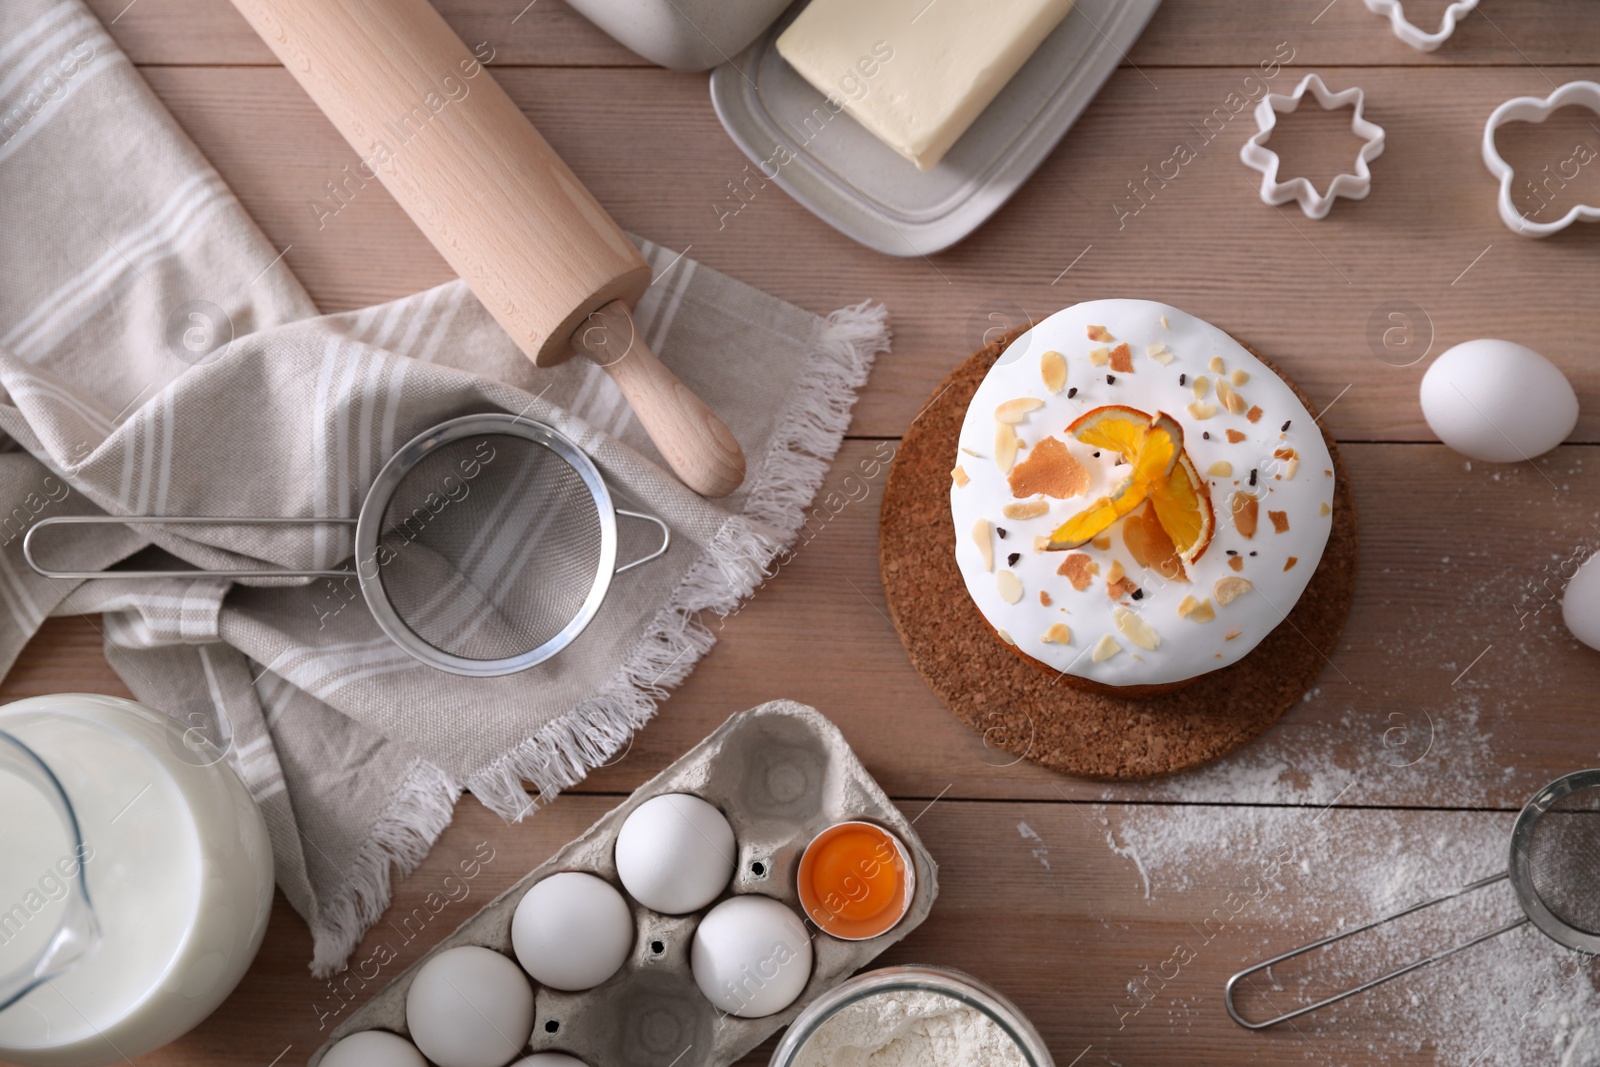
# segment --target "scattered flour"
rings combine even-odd
[[[1210,1033],[1223,1009],[1216,973],[1229,973],[1326,934],[1354,926],[1504,869],[1512,813],[1500,811],[1415,811],[1185,806],[1095,808],[1095,820],[1115,835],[1130,866],[1130,890],[1148,883],[1152,913],[1176,922],[1178,949],[1171,960],[1116,976],[1114,1012],[1137,1014],[1142,1028],[1164,1024],[1179,1033]],[[1309,1060],[1338,1064],[1362,1055],[1463,1067],[1600,1067],[1600,960],[1564,949],[1526,925],[1435,965],[1294,1022],[1281,1036],[1302,1042]],[[1241,1009],[1254,1018],[1293,1009],[1522,916],[1508,885],[1501,883],[1286,963],[1256,978],[1256,989],[1240,998]]]
[[[988,1067],[1025,1067],[1025,1059],[1010,1038],[988,1016],[949,997],[929,991],[883,992],[844,1008],[827,1020],[813,1035],[795,1061],[796,1067],[965,1067],[979,1063]]]

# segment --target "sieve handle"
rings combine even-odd
[[[1261,1030],[1294,1019],[1369,990],[1379,985],[1441,960],[1524,925],[1530,921],[1526,916],[1430,956],[1301,1008],[1261,1021],[1248,1021],[1237,1010],[1234,1001],[1237,984],[1252,974],[1266,970],[1277,964],[1424,909],[1505,880],[1510,872],[1502,872],[1461,887],[1449,893],[1413,905],[1389,915],[1343,932],[1315,941],[1257,964],[1233,975],[1225,984],[1224,993],[1225,1006],[1233,1021],[1246,1029]]]
[[[349,570],[167,570],[65,571],[47,569],[34,559],[33,552],[36,535],[49,526],[150,525],[230,526],[245,525],[272,526],[315,526],[324,525],[354,527],[358,520],[346,518],[293,518],[250,516],[236,517],[208,516],[137,516],[85,515],[81,516],[58,516],[42,519],[29,528],[23,539],[23,555],[29,566],[43,577],[54,579],[88,579],[111,578],[152,579],[210,577],[243,578],[293,577],[355,577],[357,572]]]
[[[613,574],[619,574],[659,558],[666,553],[670,546],[671,538],[670,530],[664,521],[653,515],[616,508],[615,514],[655,524],[660,529],[662,536],[661,544],[651,553],[615,568]]]

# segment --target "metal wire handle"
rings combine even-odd
[[[30,567],[43,577],[55,579],[153,579],[209,577],[242,578],[295,577],[360,578],[359,570],[346,569],[324,570],[209,570],[195,569],[173,570],[60,571],[45,568],[33,557],[34,539],[44,527],[76,525],[171,525],[235,526],[242,525],[303,527],[308,526],[333,526],[356,527],[358,520],[353,518],[294,518],[251,516],[234,517],[214,516],[127,516],[94,515],[90,516],[57,516],[38,520],[23,537],[23,555]],[[615,568],[613,573],[619,574],[659,558],[669,549],[671,540],[670,528],[659,517],[618,508],[615,514],[655,524],[662,533],[661,543],[653,552]]]
[[[1224,991],[1226,1009],[1235,1023],[1250,1030],[1261,1030],[1302,1016],[1366,991],[1529,923],[1530,919],[1526,916],[1493,930],[1474,937],[1447,950],[1414,962],[1376,978],[1301,1008],[1261,1021],[1248,1021],[1239,1012],[1234,1003],[1237,984],[1250,975],[1268,969],[1277,964],[1444,902],[1507,879],[1510,872],[1503,872],[1471,883],[1446,894],[1410,906],[1397,912],[1343,932],[1318,940],[1272,958],[1237,973],[1227,980]]]

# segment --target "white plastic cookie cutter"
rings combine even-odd
[[[1308,218],[1316,220],[1327,216],[1336,198],[1365,199],[1371,191],[1370,161],[1381,155],[1385,141],[1385,130],[1363,117],[1364,92],[1357,86],[1335,93],[1328,89],[1318,74],[1312,73],[1305,76],[1290,95],[1270,94],[1257,103],[1255,114],[1258,130],[1240,149],[1240,158],[1248,166],[1262,173],[1261,198],[1273,207],[1295,199]],[[1278,112],[1291,113],[1297,110],[1308,87],[1324,110],[1333,110],[1353,104],[1352,132],[1365,141],[1358,154],[1353,172],[1339,174],[1330,183],[1326,194],[1319,194],[1309,179],[1299,176],[1281,184],[1277,179],[1280,160],[1277,154],[1263,144],[1276,124]]]
[[[1479,0],[1456,0],[1445,9],[1439,31],[1427,33],[1409,21],[1405,16],[1401,0],[1365,0],[1366,6],[1371,12],[1388,17],[1393,32],[1399,40],[1417,50],[1424,52],[1436,51],[1454,32],[1459,19],[1477,7]]]
[[[1542,123],[1557,109],[1569,105],[1583,107],[1600,115],[1600,82],[1575,81],[1563,85],[1547,98],[1519,97],[1506,101],[1494,110],[1486,123],[1482,144],[1482,156],[1489,171],[1499,182],[1497,205],[1502,220],[1512,231],[1524,236],[1539,238],[1549,236],[1568,227],[1575,221],[1600,222],[1600,205],[1576,204],[1560,218],[1549,222],[1535,222],[1515,206],[1511,195],[1515,169],[1502,158],[1495,141],[1495,134],[1500,127],[1513,122]]]

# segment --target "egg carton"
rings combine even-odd
[[[537,881],[561,871],[583,871],[603,878],[623,893],[632,910],[637,934],[634,948],[620,971],[598,987],[574,994],[537,986],[535,1026],[525,1053],[561,1050],[595,1067],[721,1067],[732,1063],[788,1023],[806,1006],[911,932],[925,919],[937,894],[937,867],[910,824],[863,767],[836,727],[813,708],[788,701],[774,701],[735,715],[575,839],[471,917],[341,1024],[308,1063],[316,1067],[331,1044],[352,1033],[379,1028],[409,1036],[405,1015],[406,994],[418,970],[439,952],[463,945],[482,946],[514,958],[510,928],[517,903]],[[802,852],[815,835],[838,821],[874,821],[899,836],[914,864],[915,892],[908,913],[892,930],[871,940],[849,942],[814,931],[812,976],[796,1001],[778,1014],[748,1019],[727,1015],[703,997],[690,970],[690,946],[705,910],[674,917],[654,912],[628,897],[618,877],[613,850],[622,823],[639,804],[665,793],[693,793],[721,809],[735,832],[739,856],[732,882],[723,895],[760,894],[777,899],[803,917],[795,879]]]

